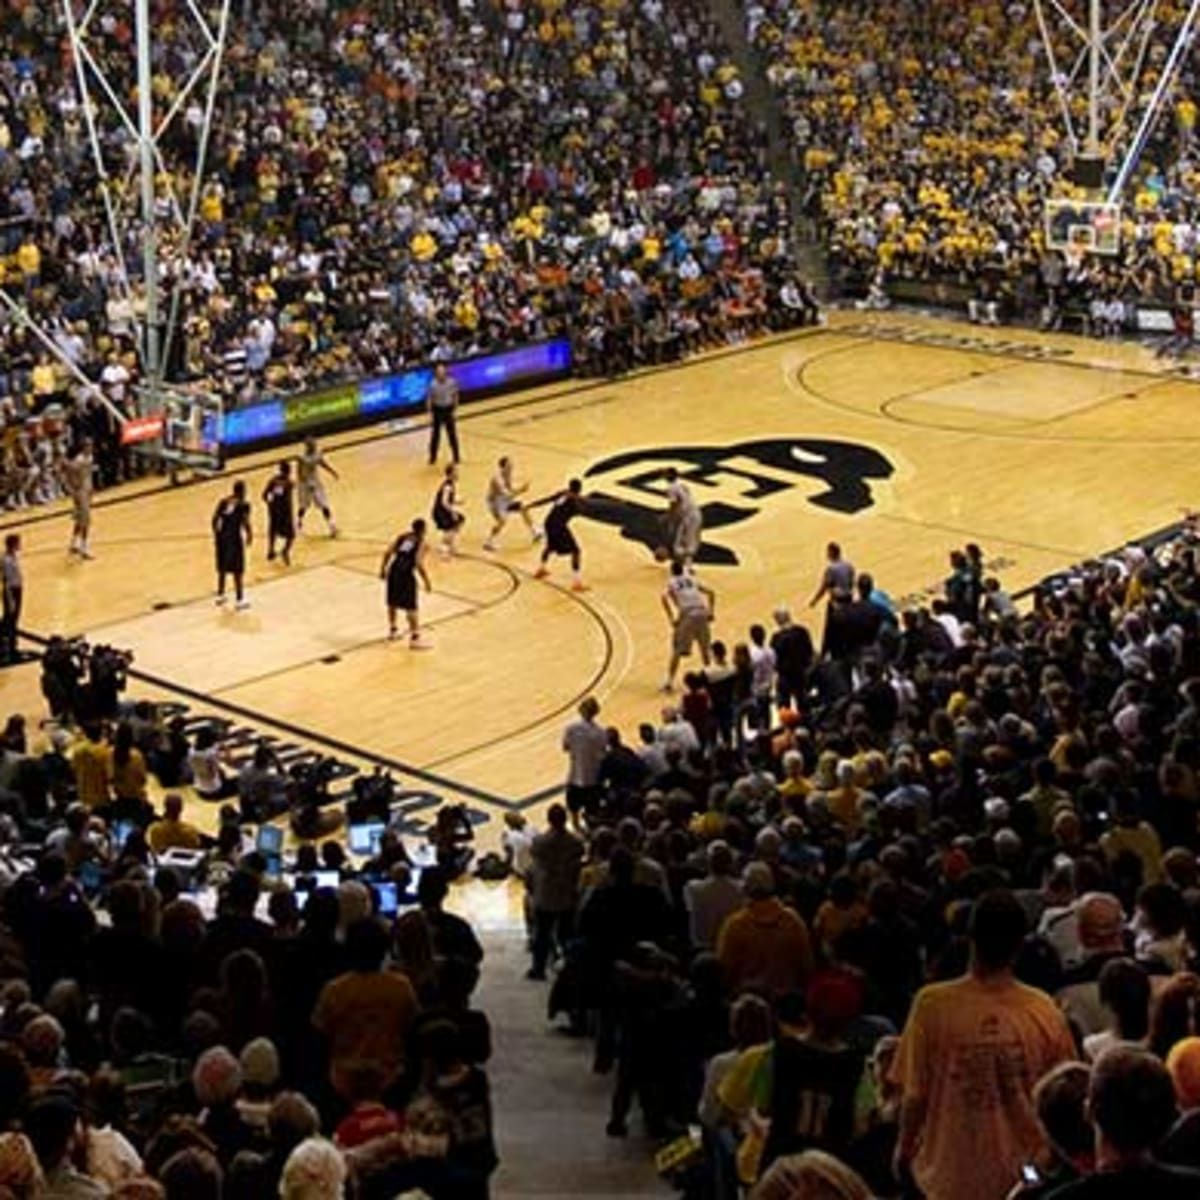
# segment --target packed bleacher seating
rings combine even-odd
[[[595,1041],[595,1068],[615,1077],[608,1135],[623,1138],[635,1100],[651,1137],[667,1139],[699,1120],[704,1138],[674,1169],[689,1195],[789,1197],[808,1175],[851,1196],[902,1196],[909,1172],[932,1200],[957,1195],[968,1178],[980,1196],[1051,1195],[1049,1184],[1143,1169],[1149,1147],[1167,1163],[1200,1165],[1193,1129],[1198,896],[1196,746],[1200,672],[1195,524],[1156,546],[1129,550],[1049,581],[1021,616],[973,547],[952,553],[944,595],[924,610],[895,612],[886,594],[832,547],[816,601],[827,605],[820,644],[783,609],[707,669],[686,675],[684,693],[629,746],[588,708],[571,727],[569,807],[553,806],[544,833],[511,816],[505,854],[527,892],[534,980],[556,965],[549,1010]],[[217,737],[182,732],[113,688],[71,703],[48,691],[57,718],[45,739],[14,718],[4,733],[3,978],[0,1030],[8,1082],[0,1184],[23,1196],[44,1176],[51,1194],[104,1195],[151,1175],[169,1196],[339,1195],[347,1175],[365,1197],[417,1184],[434,1197],[484,1195],[495,1160],[486,1088],[487,1018],[469,1007],[482,952],[469,926],[442,909],[448,877],[464,869],[452,828],[422,871],[394,831],[355,866],[337,843],[306,844],[285,868],[248,831],[288,781],[259,754],[234,773]],[[1083,1104],[1148,1088],[1158,1106],[1139,1136],[1138,1154],[1093,1161]],[[148,801],[148,775],[226,807],[217,837],[206,840],[168,796],[160,813]],[[989,1038],[940,1014],[939,1003],[1003,1030]],[[1162,1186],[1195,1187],[1196,1176],[1155,1165]],[[968,1098],[988,1120],[962,1122]]]
[[[1129,1196],[1141,1178],[1181,1197],[1200,1186],[1193,1075],[1200,1044],[1192,1000],[1200,993],[1200,795],[1196,777],[1200,676],[1198,530],[1193,520],[1153,548],[1134,547],[1046,582],[1021,614],[972,545],[951,555],[944,593],[926,608],[897,612],[881,588],[831,547],[818,603],[828,603],[818,643],[781,608],[771,637],[762,626],[686,678],[683,693],[629,745],[589,707],[566,731],[572,785],[542,834],[515,823],[507,841],[529,889],[533,980],[559,955],[549,1011],[595,1041],[595,1069],[614,1077],[609,1136],[626,1137],[635,1101],[651,1137],[681,1137],[698,1120],[704,1135],[667,1158],[685,1195],[777,1197],[1033,1197]],[[1142,1087],[1151,1111],[1136,1131],[1119,1112]]]
[[[804,183],[803,215],[810,231],[829,248],[832,272],[846,294],[864,296],[872,279],[894,289],[923,283],[925,299],[962,295],[997,304],[1001,314],[1060,325],[1066,311],[1095,333],[1132,326],[1134,301],[1170,304],[1177,284],[1195,279],[1195,66],[1189,58],[1124,199],[1121,253],[1114,259],[1092,256],[1069,260],[1045,249],[1045,201],[1052,196],[1079,195],[1069,182],[1068,142],[1033,6],[993,0],[875,3],[850,7],[827,0],[746,0],[746,27],[782,106]],[[1184,14],[1182,6],[1163,7],[1148,44],[1146,72],[1134,91],[1139,99],[1148,95]],[[1069,67],[1078,51],[1064,34],[1057,47],[1059,61]],[[1105,107],[1104,122],[1115,120],[1115,108]]]
[[[787,195],[766,169],[761,132],[741,103],[742,84],[703,4],[548,2],[528,9],[494,2],[366,6],[341,0],[297,6],[268,0],[241,8],[233,21],[193,245],[184,262],[164,243],[164,275],[184,288],[180,374],[222,393],[230,403],[568,333],[581,370],[611,374],[812,317],[811,297],[793,278]],[[22,296],[68,357],[122,409],[137,381],[136,321],[141,305],[138,255],[126,246],[134,303],[123,296],[90,163],[73,75],[63,69],[61,11],[53,6],[11,5],[1,15],[0,244],[8,290]],[[12,322],[0,328],[9,501],[34,502],[48,493],[21,424],[30,413],[78,394],[77,385],[29,331]],[[194,94],[166,148],[179,195],[187,181],[203,106]],[[118,73],[128,40],[113,36],[104,64]],[[164,109],[177,85],[166,68],[154,77]],[[786,286],[795,303],[772,303]]]
[[[594,1070],[613,1076],[608,1136],[626,1138],[635,1103],[648,1135],[667,1144],[670,1178],[690,1197],[825,1197],[1053,1197],[1196,1194],[1200,973],[1199,526],[1191,517],[1171,535],[1048,579],[1022,613],[973,545],[952,552],[942,596],[898,613],[883,588],[832,545],[811,603],[824,622],[817,640],[784,609],[684,678],[683,690],[629,745],[588,701],[563,735],[571,769],[565,799],[540,824],[510,812],[493,878],[507,862],[527,900],[532,981],[549,980],[548,1015],[594,1043]],[[489,1021],[470,1004],[484,952],[469,925],[443,908],[448,886],[471,862],[460,815],[448,808],[431,824],[425,853],[392,826],[357,858],[333,839],[285,854],[259,823],[293,803],[288,779],[261,753],[234,767],[217,729],[192,733],[122,693],[119,661],[107,686],[46,693],[54,719],[36,734],[17,716],[3,731],[0,908],[0,1187],[17,1196],[315,1197],[388,1196],[415,1186],[433,1198],[484,1196],[497,1159],[487,1078]],[[191,786],[196,804],[223,805],[216,835],[205,838],[170,790]]]

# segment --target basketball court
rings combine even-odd
[[[938,592],[950,548],[975,540],[1011,592],[1060,568],[1172,523],[1193,499],[1200,387],[1138,345],[970,326],[900,313],[841,313],[826,326],[616,381],[580,381],[470,405],[459,416],[464,455],[460,490],[469,514],[459,559],[429,558],[434,592],[421,598],[432,651],[387,641],[380,560],[391,537],[430,508],[441,470],[426,465],[427,432],[421,423],[347,433],[323,444],[341,479],[328,489],[343,536],[332,541],[314,513],[288,567],[265,561],[265,511],[259,497],[278,454],[234,461],[225,476],[175,488],[150,479],[97,498],[91,563],[68,559],[69,517],[66,505],[6,516],[1,525],[25,535],[26,632],[82,634],[135,652],[130,697],[170,698],[295,745],[337,753],[361,769],[384,763],[407,784],[469,804],[494,828],[504,808],[535,808],[562,783],[561,728],[584,695],[600,697],[603,720],[630,733],[661,708],[668,631],[659,600],[665,574],[648,549],[670,465],[679,468],[706,511],[706,534],[698,571],[719,596],[715,634],[732,645],[782,601],[820,637],[820,615],[807,607],[831,538],[898,601]],[[577,474],[594,500],[591,517],[576,522],[589,592],[570,592],[568,564],[557,559],[549,582],[533,579],[538,556],[519,520],[509,522],[497,554],[484,554],[486,483],[499,455],[510,454],[533,497],[546,497]],[[247,613],[214,608],[210,514],[233,477],[245,477],[255,512]],[[44,716],[35,664],[0,674],[3,710]]]

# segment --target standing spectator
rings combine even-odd
[[[1027,934],[1024,910],[1011,893],[998,890],[984,894],[973,907],[970,926],[971,962],[967,975],[951,982],[930,985],[918,993],[900,1042],[894,1073],[902,1088],[901,1129],[896,1155],[898,1171],[910,1171],[928,1200],[959,1200],[967,1194],[982,1200],[1003,1200],[1019,1176],[1021,1166],[1042,1149],[1042,1139],[1032,1101],[1033,1086],[1048,1069],[1076,1054],[1064,1016],[1045,994],[1017,982],[1011,969]]]
[[[808,930],[802,918],[793,910],[784,906],[775,894],[774,874],[766,863],[754,862],[747,867],[743,876],[743,887],[747,900],[745,906],[729,916],[721,927],[717,943],[717,955],[724,971],[728,988],[733,995],[752,988],[772,998],[802,988],[813,966],[813,954]]]
[[[584,855],[583,843],[567,827],[567,812],[561,804],[552,804],[547,813],[548,829],[533,840],[530,850],[534,930],[532,951],[533,961],[526,977],[533,980],[545,979],[546,964],[555,945],[562,952],[571,935],[578,898],[578,881]]]
[[[714,840],[706,848],[707,873],[704,878],[688,881],[683,887],[683,901],[688,913],[689,942],[695,951],[712,951],[716,945],[719,933],[727,918],[745,904],[745,895],[733,877],[735,865],[734,855],[728,844],[721,840]]]
[[[581,822],[581,816],[590,816],[598,801],[600,769],[608,746],[605,730],[595,721],[601,707],[595,697],[587,696],[579,705],[579,718],[566,725],[561,746],[568,757],[568,773],[566,793],[567,807],[577,828]]]
[[[750,640],[749,654],[752,675],[751,680],[752,704],[751,711],[755,730],[762,731],[770,727],[771,704],[775,693],[776,659],[774,651],[767,643],[765,628],[760,624],[754,624],[749,629]]]
[[[347,929],[345,946],[348,970],[323,987],[313,1013],[313,1026],[325,1038],[330,1080],[338,1093],[349,1096],[346,1075],[360,1061],[377,1063],[387,1086],[394,1084],[404,1068],[406,1040],[419,1010],[414,990],[404,974],[382,968],[388,945],[387,934],[375,919],[367,918],[355,922]]]
[[[794,622],[788,609],[782,606],[775,608],[774,617],[777,628],[770,640],[770,647],[774,655],[777,675],[776,700],[779,708],[802,708],[807,697],[808,675],[814,660],[814,648],[811,636],[805,627]]]

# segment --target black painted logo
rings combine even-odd
[[[626,452],[594,464],[585,473],[588,504],[582,515],[619,528],[623,537],[654,550],[665,542],[666,471],[672,466],[689,485],[703,515],[704,537],[696,561],[706,565],[737,565],[738,559],[733,550],[710,539],[713,532],[745,521],[756,515],[770,498],[798,486],[806,478],[823,482],[826,488],[808,499],[815,506],[849,515],[869,508],[874,502],[869,481],[889,479],[895,469],[886,457],[872,448],[855,443],[820,439],[792,438],[745,442],[729,446],[666,447]],[[619,491],[639,493],[657,503],[623,498]],[[722,498],[704,498],[719,492]]]

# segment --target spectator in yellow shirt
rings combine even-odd
[[[150,847],[155,854],[161,854],[168,849],[177,848],[193,850],[201,848],[202,842],[201,834],[197,828],[182,819],[183,807],[182,797],[174,792],[164,796],[164,816],[150,825],[147,832],[147,836]]]
[[[109,749],[104,742],[101,726],[94,722],[86,722],[83,726],[83,739],[74,749],[71,759],[78,801],[91,811],[103,808],[108,804],[110,797],[110,760]]]

